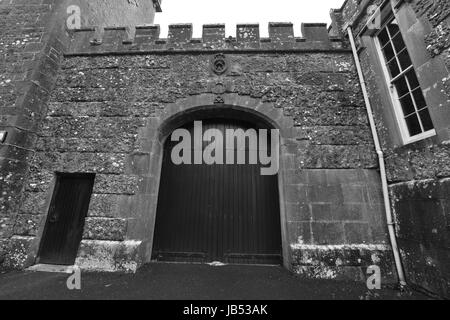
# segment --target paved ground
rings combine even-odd
[[[82,273],[82,289],[78,291],[69,291],[66,286],[66,281],[69,275],[65,274],[34,272],[13,272],[0,274],[0,299],[151,299],[164,300],[168,299],[209,300],[282,300],[337,299],[425,299],[429,298],[418,293],[409,292],[401,294],[397,291],[390,289],[385,289],[375,292],[369,292],[364,284],[351,282],[342,282],[330,280],[307,280],[296,277],[281,267],[251,266],[236,266],[214,267],[206,265],[171,264],[150,264],[134,274],[100,273]]]

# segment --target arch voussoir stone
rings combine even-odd
[[[285,115],[282,109],[275,107],[272,103],[264,102],[249,96],[245,96],[234,93],[226,93],[221,96],[224,103],[214,104],[218,95],[205,93],[180,99],[173,103],[168,104],[162,109],[157,111],[156,117],[149,120],[145,129],[140,132],[146,136],[140,138],[153,140],[150,157],[150,163],[147,174],[142,176],[152,177],[152,183],[160,183],[161,167],[165,141],[174,130],[185,123],[199,119],[206,113],[210,116],[228,114],[239,114],[244,118],[255,119],[259,122],[264,122],[270,127],[280,130],[281,144],[285,143],[285,138],[295,142],[296,132],[293,119]],[[284,195],[286,188],[285,182],[286,170],[294,170],[294,163],[297,156],[283,151],[280,155],[278,180],[280,197],[280,208],[282,231],[283,257],[285,266],[290,268],[289,245],[285,211],[286,204]],[[157,204],[146,206],[149,213],[146,223],[151,229],[150,235],[154,234]],[[144,257],[151,257],[152,239],[150,239],[146,246],[148,249]],[[158,199],[158,188],[153,188],[153,199]],[[296,192],[292,187],[290,192]],[[290,150],[296,152],[295,147]],[[291,200],[295,197],[290,195]]]

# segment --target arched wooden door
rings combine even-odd
[[[241,165],[235,164],[213,165],[174,165],[171,159],[172,148],[179,142],[172,142],[169,136],[165,145],[160,183],[153,251],[153,259],[162,261],[203,262],[219,261],[227,263],[264,264],[279,264],[282,260],[282,254],[278,181],[277,176],[262,176],[260,171],[261,165]],[[203,132],[211,128],[219,129],[225,138],[225,129],[246,129],[253,127],[248,123],[223,119],[203,120]],[[193,123],[183,127],[193,133]],[[203,148],[210,143],[205,142]]]

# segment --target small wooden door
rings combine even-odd
[[[171,160],[171,152],[176,143],[169,138],[165,146],[157,212],[153,252],[153,258],[160,261],[201,262],[221,261],[227,263],[262,264],[279,264],[281,260],[281,235],[278,182],[277,176],[261,176],[261,165],[237,164],[215,165],[175,165]],[[225,135],[227,129],[243,129],[254,128],[251,124],[239,121],[220,119],[203,121],[203,131],[214,128],[219,130]],[[184,127],[192,132],[194,128],[190,125]]]
[[[88,209],[93,187],[95,176],[94,174],[59,174],[57,178],[53,196],[50,207],[38,257],[38,262],[46,264],[69,265],[74,264],[76,257],[79,245],[81,241],[85,219]]]

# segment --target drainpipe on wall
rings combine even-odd
[[[400,289],[406,286],[406,282],[400,254],[397,243],[397,240],[395,232],[395,224],[393,220],[390,203],[387,179],[383,152],[381,148],[379,139],[374,120],[371,106],[362,70],[353,35],[352,28],[348,27],[347,29],[359,78],[365,102],[368,117],[376,150],[378,156],[382,185],[382,189],[386,216],[389,235],[400,285]]]

